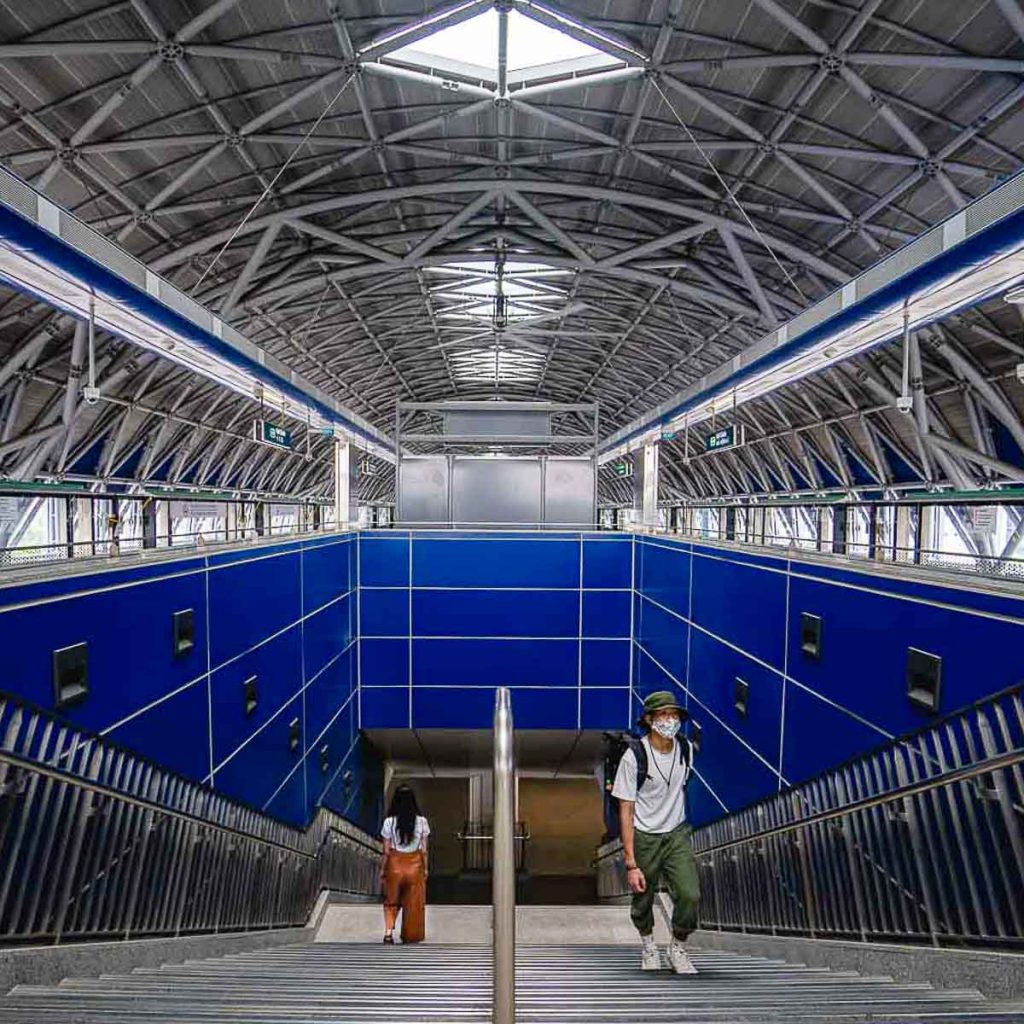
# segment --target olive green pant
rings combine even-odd
[[[652,934],[654,927],[654,903],[659,881],[663,881],[673,903],[672,924],[673,936],[680,941],[685,940],[698,925],[699,883],[697,868],[690,838],[691,827],[685,824],[671,832],[662,834],[652,834],[636,831],[634,835],[634,850],[636,861],[646,880],[646,891],[632,895],[631,918],[641,936]]]

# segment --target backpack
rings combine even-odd
[[[639,792],[649,777],[649,765],[646,746],[642,743],[642,738],[627,734],[606,734],[607,752],[605,762],[605,790],[610,794],[613,788],[620,761],[627,750],[632,750],[637,764],[637,792]],[[681,733],[678,736],[679,763],[685,768],[684,789],[688,784],[692,773],[693,755],[693,743]]]

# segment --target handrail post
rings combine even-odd
[[[492,884],[493,926],[493,1024],[514,1024],[515,1014],[515,779],[512,714],[510,692],[507,688],[499,688],[496,693],[494,720],[494,751],[493,796],[494,829]]]

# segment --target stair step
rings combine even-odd
[[[139,968],[127,974],[65,980],[54,986],[22,985],[0,1000],[0,1024],[307,1024],[380,1024],[382,1014],[395,1024],[484,1024],[491,1020],[492,952],[483,946],[395,946],[323,943],[295,945],[157,967]],[[517,951],[517,1024],[863,1024],[874,1021],[926,1024],[1022,1024],[1023,1003],[986,1001],[977,991],[936,989],[926,984],[895,982],[889,977],[803,966],[722,951],[698,950],[691,955],[700,973],[693,977],[676,977],[668,971],[641,973],[636,948],[617,946],[521,946]]]

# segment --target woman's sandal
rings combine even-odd
[[[383,939],[383,944],[395,945],[393,935],[385,935]]]

